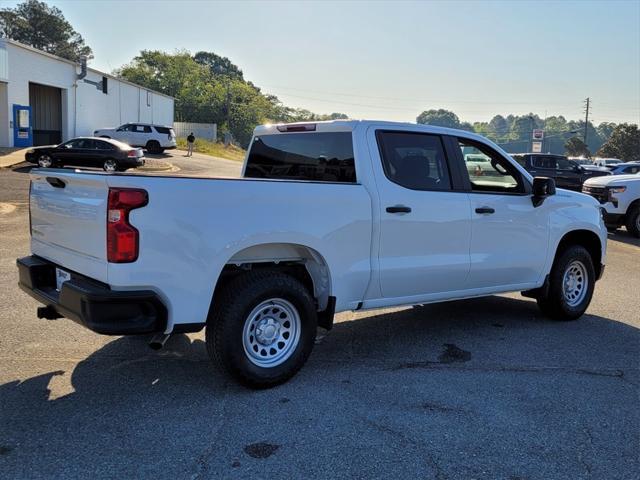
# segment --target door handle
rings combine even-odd
[[[479,214],[491,214],[495,213],[495,209],[490,207],[480,207],[475,209],[475,212]]]
[[[409,213],[411,212],[411,208],[407,206],[401,205],[397,205],[393,206],[390,206],[385,209],[389,213]]]

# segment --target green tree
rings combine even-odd
[[[626,162],[633,161],[640,161],[640,131],[637,124],[628,124],[624,123],[616,126],[610,137],[598,151],[597,155],[603,157],[609,157],[621,159]]]
[[[578,137],[571,137],[566,141],[564,146],[566,155],[570,156],[579,157],[590,157],[591,153],[584,142]]]
[[[461,126],[460,119],[454,112],[443,109],[433,109],[424,111],[417,117],[416,122],[419,124],[425,124],[450,128],[460,128]]]
[[[509,131],[509,126],[506,119],[500,115],[495,115],[490,121],[488,125],[488,131],[492,140],[499,141],[506,137]]]
[[[0,10],[0,35],[55,55],[77,62],[83,57],[92,58],[92,49],[86,45],[81,35],[73,29],[71,25],[64,17],[60,9],[49,6],[45,3],[37,0],[27,0],[13,8],[5,8]]]
[[[603,122],[598,125],[596,129],[600,137],[603,141],[603,143],[607,141],[615,129],[616,128],[616,124],[612,122]]]
[[[334,113],[327,115],[319,115],[307,110],[295,109],[284,106],[276,96],[263,94],[257,86],[243,79],[242,71],[227,58],[219,56],[211,52],[199,52],[194,56],[184,50],[171,54],[165,52],[144,50],[130,62],[113,73],[127,80],[171,96],[175,98],[175,116],[177,120],[208,123],[216,123],[220,134],[230,132],[241,145],[246,146],[250,140],[254,127],[260,124],[270,122],[286,122],[308,120],[326,120],[347,117],[341,113]]]
[[[231,60],[226,57],[222,57],[212,52],[199,51],[192,57],[196,62],[207,67],[213,75],[220,75],[239,80],[244,80],[242,70],[237,66],[231,62]]]

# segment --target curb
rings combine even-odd
[[[12,161],[10,162],[12,163],[3,163],[1,159],[0,161],[0,169],[9,168],[24,162],[26,161],[23,159],[18,159],[20,160]]]
[[[181,169],[177,167],[171,164],[165,167],[145,167],[145,166],[134,169],[136,171],[145,173],[164,172],[170,171],[171,172],[175,172],[180,170]]]

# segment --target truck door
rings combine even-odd
[[[564,188],[568,188],[574,190],[581,190],[582,184],[582,173],[577,163],[576,163],[564,158],[558,158],[556,163],[557,169],[556,177],[560,185]]]
[[[485,170],[481,175],[476,175],[474,171],[464,170],[468,177],[471,204],[472,226],[470,249],[471,267],[467,285],[467,289],[493,288],[511,285],[531,284],[538,281],[546,259],[549,229],[549,203],[545,202],[537,208],[533,206],[529,183],[513,164],[498,152],[485,144],[464,138],[459,138],[460,153],[459,162],[463,163],[462,152],[473,148],[479,155],[485,155],[492,167],[490,171]]]
[[[415,297],[460,289],[464,286],[470,267],[469,251],[471,231],[470,199],[467,193],[454,190],[442,136],[414,131],[377,130],[372,126],[368,132],[368,140],[379,197],[380,236],[378,254],[381,295],[386,298]]]

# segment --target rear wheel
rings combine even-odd
[[[52,158],[48,155],[44,154],[39,157],[37,162],[40,167],[45,168],[49,168],[53,166],[53,162]]]
[[[640,205],[633,205],[629,210],[626,215],[626,227],[629,233],[635,237],[640,238]]]
[[[588,251],[582,246],[576,245],[563,250],[555,260],[549,276],[549,284],[547,292],[537,298],[537,303],[544,314],[556,320],[573,320],[579,318],[586,310],[591,300],[595,284],[595,273],[592,259]]]
[[[103,165],[103,168],[105,172],[114,172],[118,170],[118,166],[116,161],[112,159],[106,159]]]
[[[158,154],[162,153],[163,149],[162,150],[160,143],[157,141],[153,140],[148,142],[147,141],[146,148],[149,152],[154,154]]]
[[[227,373],[243,384],[255,388],[266,388],[283,383],[295,374],[306,361],[313,348],[317,323],[317,316],[314,300],[301,282],[286,274],[271,270],[248,272],[232,280],[215,298],[212,313],[207,320],[206,341],[209,356]]]

